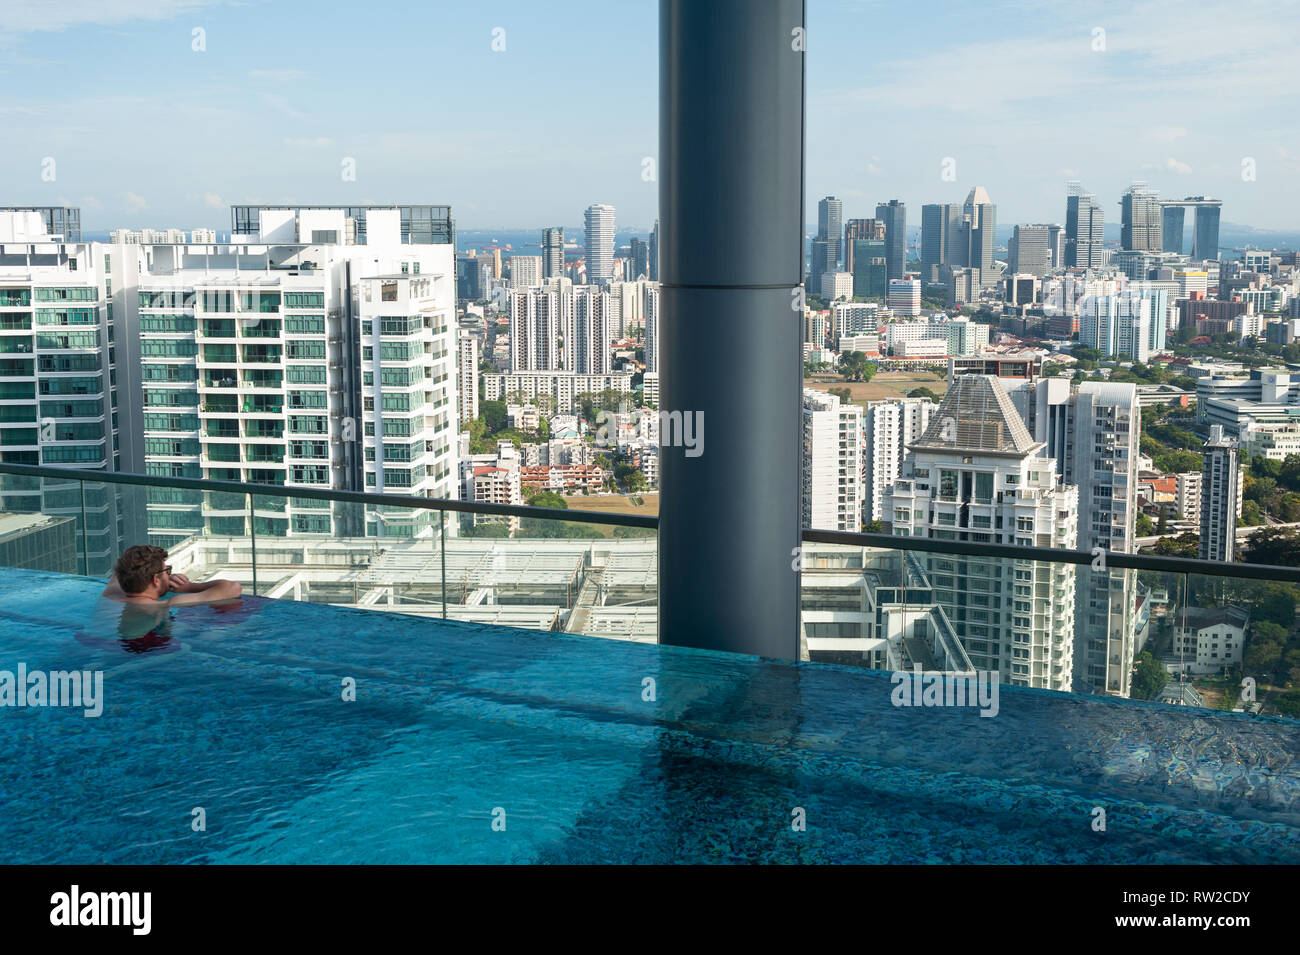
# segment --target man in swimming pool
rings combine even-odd
[[[232,599],[240,596],[242,589],[240,583],[224,579],[216,579],[196,584],[183,575],[172,573],[171,566],[166,563],[167,552],[163,548],[146,545],[137,545],[127,549],[116,563],[113,575],[102,594],[104,598],[132,604],[159,605],[166,594],[174,595],[164,602],[166,606],[192,605]]]

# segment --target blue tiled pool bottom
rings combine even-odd
[[[110,634],[88,631],[99,581],[0,569],[0,670],[101,668],[105,673],[103,715],[88,720],[79,709],[0,708],[0,863],[825,862],[1300,863],[1300,725],[1290,722],[1002,688],[998,716],[983,719],[974,708],[894,708],[887,674],[457,623],[250,598],[234,609],[186,608],[175,610],[169,635],[125,650]],[[342,700],[346,678],[356,681],[356,702]],[[1105,831],[1095,831],[1096,806],[1105,811]]]

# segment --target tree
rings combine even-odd
[[[1148,537],[1155,535],[1155,527],[1149,516],[1144,513],[1138,513],[1135,520],[1135,535],[1139,537]]]
[[[1249,563],[1268,564],[1284,566],[1300,566],[1300,535],[1295,528],[1267,528],[1251,535],[1245,545],[1243,554],[1245,561]]]
[[[836,370],[848,381],[858,381],[869,380],[874,373],[874,367],[870,365],[864,352],[850,351],[841,354]]]
[[[480,416],[483,420],[488,434],[494,434],[502,430],[507,426],[506,407],[503,401],[485,401],[480,404]]]
[[[832,387],[827,390],[830,394],[840,398],[841,402],[847,404],[852,403],[852,395],[851,390],[847,387]]]
[[[527,504],[530,506],[563,509],[567,509],[567,502],[562,495],[554,491],[547,490],[538,492],[527,499]]]
[[[924,387],[919,387],[907,392],[907,397],[918,398],[925,398],[937,403],[941,401],[940,396],[928,388]]]
[[[1170,676],[1165,667],[1148,651],[1144,651],[1136,658],[1131,687],[1131,697],[1142,700],[1150,700],[1169,682]]]
[[[1167,505],[1162,503],[1160,507],[1158,521],[1156,529],[1156,533],[1162,535],[1167,532]]]

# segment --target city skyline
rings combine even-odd
[[[579,2],[564,19],[548,19],[524,4],[503,4],[487,14],[459,9],[400,12],[408,28],[379,42],[351,34],[338,38],[289,7],[180,0],[158,3],[119,0],[112,4],[14,5],[0,29],[5,81],[0,106],[20,144],[0,158],[11,204],[81,206],[86,228],[222,227],[231,202],[383,203],[414,195],[454,206],[460,227],[478,229],[571,226],[592,202],[610,203],[628,226],[647,232],[657,212],[657,6],[651,2],[610,11]],[[1062,182],[1083,179],[1110,213],[1133,180],[1145,181],[1162,196],[1215,195],[1229,211],[1224,222],[1266,230],[1294,229],[1285,212],[1297,199],[1300,135],[1276,118],[1286,114],[1286,36],[1271,28],[1295,3],[1190,9],[1153,1],[1122,10],[1061,10],[1032,0],[1000,7],[1006,18],[947,6],[919,23],[883,4],[826,1],[809,6],[806,221],[815,227],[817,199],[832,194],[844,200],[845,218],[869,215],[875,204],[897,198],[912,206],[958,199],[977,183],[997,197],[1002,223],[1057,221],[1063,215]],[[598,122],[555,122],[553,112],[528,108],[516,91],[550,85],[562,91],[593,73],[604,79],[584,92],[584,107]],[[449,40],[439,58],[447,86],[392,97],[390,90],[411,88],[404,64],[432,29]],[[142,65],[85,82],[83,70],[60,69],[102,54],[107,44],[118,61]],[[860,70],[863,37],[889,35],[891,51]],[[319,65],[334,50],[366,65],[364,79]],[[585,25],[597,17],[616,43],[584,44]],[[1205,49],[1202,22],[1212,15],[1218,47]],[[1214,135],[1187,113],[1189,102],[1213,122]],[[886,145],[871,130],[895,129]],[[302,37],[302,53],[283,41]],[[356,178],[341,178],[348,159]]]

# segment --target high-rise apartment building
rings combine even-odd
[[[902,201],[895,199],[887,203],[877,204],[875,217],[885,223],[886,259],[887,279],[891,281],[903,278],[906,265],[906,207]]]
[[[149,491],[148,538],[166,547],[198,532],[219,536],[267,535],[406,536],[428,533],[436,519],[420,511],[394,518],[292,497],[293,487],[349,489],[433,497],[455,496],[459,403],[454,291],[453,226],[446,206],[365,207],[235,206],[230,242],[217,245],[114,245],[111,274],[114,314],[122,323],[128,364],[140,377],[117,385],[141,396],[143,446],[131,469],[159,476],[194,477],[283,486],[287,498],[248,510],[244,498],[158,489]]]
[[[908,446],[924,434],[938,405],[926,398],[902,398],[867,402],[863,412],[864,448],[864,494],[863,521],[888,521],[886,502],[889,490],[900,475]]]
[[[911,444],[900,476],[889,491],[885,512],[894,534],[934,539],[1049,547],[1075,547],[1077,534],[1078,492],[1058,478],[1055,463],[1040,456],[1043,444],[1034,440],[996,377],[970,374],[955,377],[922,437]],[[935,598],[951,620],[975,668],[998,673],[1002,682],[1059,690],[1070,689],[1073,653],[1074,575],[1073,565],[927,552],[919,556],[934,587]]]
[[[1129,553],[1135,550],[1134,528],[1137,510],[1137,460],[1139,455],[1141,415],[1135,385],[1120,383],[1083,383],[1074,390],[1065,378],[1001,380],[1031,434],[1044,445],[1041,455],[1054,461],[1061,481],[1078,489],[1078,549]],[[1079,567],[1076,594],[1075,680],[1097,692],[1128,696],[1135,649],[1134,626],[1138,590],[1132,571],[1096,569],[1088,565]]]
[[[1222,425],[1211,425],[1209,438],[1204,446],[1202,456],[1199,558],[1206,560],[1233,562],[1235,555],[1235,539],[1237,515],[1239,511],[1242,486],[1238,465],[1238,444],[1236,439],[1226,436]]]
[[[463,424],[477,419],[479,414],[479,366],[480,348],[478,338],[462,329],[459,336],[457,356],[458,368],[458,387],[457,391],[459,419]]]
[[[860,531],[862,526],[862,409],[856,405],[843,404],[837,396],[810,389],[803,389],[803,454],[801,488],[801,517],[803,526],[827,530]]]
[[[594,204],[585,209],[585,242],[587,283],[592,284],[608,283],[613,277],[613,262],[615,219],[615,211],[613,206],[605,204]]]
[[[516,255],[508,259],[510,274],[510,288],[515,289],[525,289],[541,285],[543,277],[543,266],[544,256]]]
[[[128,387],[127,368],[133,361],[131,335],[112,306],[112,245],[80,242],[79,210],[60,208],[0,209],[0,462],[84,469],[137,470],[139,404]],[[110,485],[86,486],[70,481],[7,478],[0,487],[0,512],[39,513],[76,520],[76,573],[107,574],[123,542],[144,531],[130,520],[137,517]]]
[[[564,344],[564,364],[566,370],[579,374],[608,374],[612,372],[612,341],[611,295],[608,291],[592,286],[579,286],[561,295],[572,303],[563,309],[566,321]]]
[[[564,231],[562,227],[551,227],[543,230],[542,249],[543,268],[542,279],[548,279],[564,276]]]
[[[1167,330],[1168,292],[1165,288],[1153,288],[1144,283],[1138,283],[1115,295],[1086,296],[1080,300],[1078,309],[1080,342],[1086,347],[1097,349],[1108,357],[1123,356],[1143,363],[1164,350]]]

